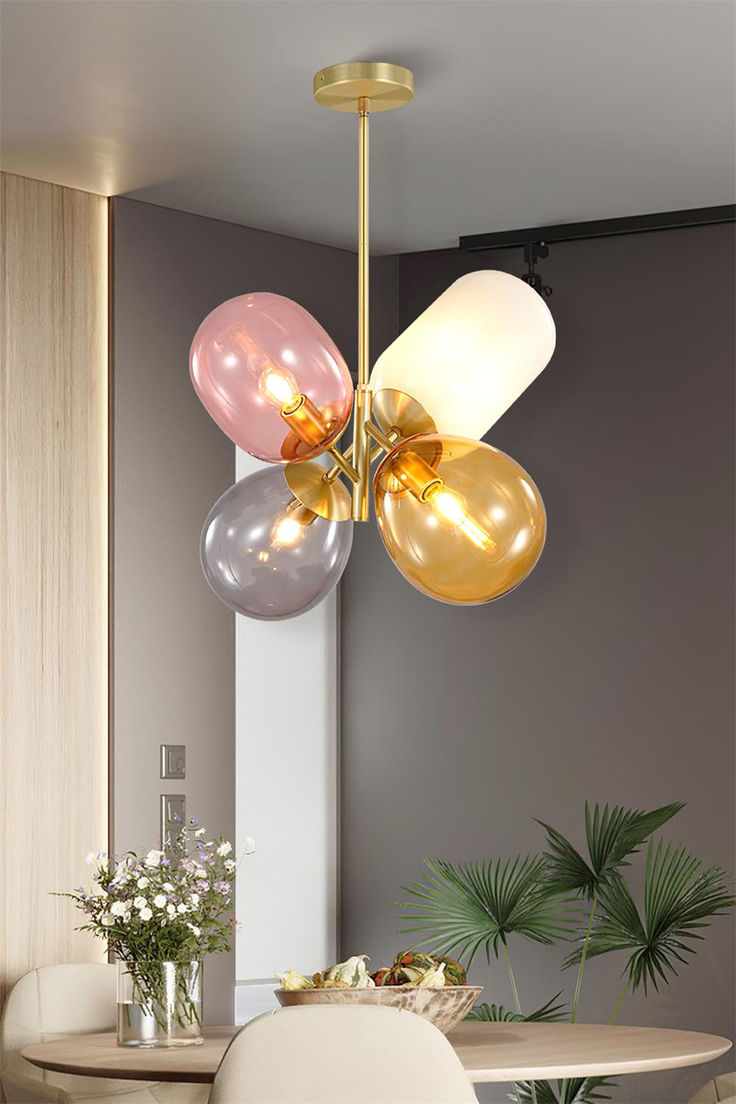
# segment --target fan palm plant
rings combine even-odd
[[[417,899],[404,905],[409,910],[402,918],[415,923],[402,931],[412,933],[426,933],[435,948],[441,953],[455,952],[460,957],[467,956],[468,968],[481,947],[489,960],[491,952],[504,957],[517,1013],[521,1015],[521,1007],[508,944],[508,936],[516,934],[533,941],[549,945],[571,932],[569,909],[546,877],[545,861],[541,856],[519,856],[512,860],[454,864],[426,858],[424,880],[404,889]]]
[[[483,1003],[475,1007],[466,1018],[470,1020],[489,1022],[560,1022],[566,1019],[566,1003],[554,1004],[563,991],[560,991],[556,996],[531,1014],[526,1015],[507,1009],[502,1005]]]
[[[588,862],[559,831],[541,821],[537,821],[547,833],[547,849],[545,853],[549,882],[558,892],[587,900],[590,906],[585,935],[578,961],[578,970],[572,1004],[571,1023],[576,1020],[588,947],[592,934],[600,894],[629,862],[630,858],[653,833],[682,809],[684,802],[672,803],[648,812],[625,809],[621,806],[599,808],[597,802],[593,808],[585,802],[585,831],[588,853]]]
[[[628,951],[629,956],[625,969],[627,981],[610,1019],[612,1024],[627,992],[643,988],[645,995],[650,984],[657,990],[661,982],[669,983],[672,975],[678,975],[677,964],[688,964],[685,955],[695,955],[694,941],[704,939],[698,930],[706,927],[711,919],[734,906],[735,900],[729,892],[725,872],[715,865],[704,869],[702,861],[680,847],[658,841],[656,846],[650,841],[647,857],[644,891],[644,913],[643,919],[623,878],[617,874],[599,890],[601,909],[600,922],[588,941],[587,954],[590,958],[614,951]],[[577,949],[568,959],[566,965],[581,959],[582,949]]]
[[[598,1101],[610,1099],[609,1095],[601,1090],[615,1087],[615,1082],[606,1077],[597,1076],[584,1078],[571,1078],[560,1081],[554,1086],[549,1081],[521,1082],[516,1084],[513,1099],[519,1104],[594,1104]]]
[[[575,1022],[586,959],[615,951],[628,952],[626,985],[610,1018],[614,1022],[626,993],[668,981],[696,950],[693,942],[703,938],[699,930],[735,904],[725,872],[716,866],[704,868],[702,861],[680,847],[650,841],[653,833],[684,807],[676,802],[647,812],[585,803],[586,859],[560,832],[539,820],[546,833],[546,850],[542,855],[454,864],[426,858],[424,879],[407,888],[413,899],[404,905],[403,919],[413,923],[406,931],[422,934],[421,942],[468,957],[468,967],[480,950],[505,958],[515,1011],[493,1004],[480,1005],[469,1018],[496,1021],[556,1021],[563,1017],[559,994],[529,1016],[523,1014],[507,939],[514,935],[547,945],[571,937],[574,908],[583,901],[590,905],[582,943],[565,961],[564,966],[579,965],[570,1016]],[[614,1084],[606,1077],[516,1083],[511,1099],[520,1104],[589,1104],[608,1098],[605,1091]],[[634,854],[648,841],[642,918],[622,874]]]

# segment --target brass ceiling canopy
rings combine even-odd
[[[324,68],[314,76],[313,92],[316,102],[325,107],[344,112],[359,113],[361,101],[370,101],[370,109],[372,113],[390,110],[401,106],[412,100],[414,93],[414,80],[412,71],[404,67],[384,62],[346,62]]]

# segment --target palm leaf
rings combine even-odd
[[[518,1082],[515,1086],[515,1092],[509,1094],[509,1099],[520,1104],[533,1104],[535,1099],[537,1104],[593,1104],[597,1101],[610,1099],[609,1095],[599,1090],[614,1088],[616,1083],[606,1077],[571,1078],[557,1082],[555,1087],[550,1081]],[[534,1084],[534,1093],[531,1091]]]
[[[661,842],[649,845],[645,876],[644,915],[642,919],[630,892],[620,876],[614,875],[600,891],[601,906],[598,926],[592,935],[587,952],[589,958],[613,951],[630,951],[626,967],[632,992],[642,985],[646,994],[650,984],[657,990],[660,982],[669,983],[672,975],[677,975],[677,965],[688,963],[686,956],[696,953],[693,942],[702,938],[698,931],[714,918],[735,905],[736,901],[730,893],[726,873],[718,866],[702,869],[702,862],[684,849]],[[566,961],[566,966],[579,960],[581,951],[577,949]]]
[[[655,830],[680,811],[684,803],[671,803],[651,811],[627,810],[620,806],[594,805],[592,809],[586,801],[585,808],[585,828],[589,861],[585,860],[564,836],[545,822],[538,821],[547,834],[547,849],[545,856],[550,882],[558,893],[571,893],[591,899],[622,866],[629,865],[628,860]]]
[[[483,1003],[476,1006],[466,1018],[468,1020],[491,1022],[557,1022],[567,1019],[566,1003],[554,1004],[563,991],[560,991],[555,997],[529,1015],[522,1015],[506,1008],[502,1005]]]
[[[514,933],[548,946],[570,931],[567,908],[545,878],[545,862],[541,856],[520,856],[514,859],[453,864],[440,860],[426,859],[424,880],[404,889],[416,899],[402,905],[407,911],[400,917],[414,925],[401,931],[422,934],[421,943],[430,943],[440,952],[454,952],[461,957],[468,956],[468,967],[481,947],[490,959],[491,949],[496,956],[509,934]]]

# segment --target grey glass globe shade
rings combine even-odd
[[[219,599],[235,612],[260,620],[286,619],[305,613],[329,594],[341,577],[351,551],[353,523],[327,521],[295,505],[281,467],[251,474],[229,488],[214,505],[207,518],[202,533],[200,551],[203,570],[209,584]]]

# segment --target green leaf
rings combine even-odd
[[[682,809],[684,803],[678,802],[669,804],[648,812],[637,810],[627,810],[620,806],[596,805],[592,808],[585,802],[585,827],[589,861],[585,860],[563,835],[543,821],[537,821],[547,832],[547,849],[545,856],[550,883],[558,893],[571,893],[591,899],[624,866],[629,865],[628,860],[649,837],[657,829]]]
[[[544,859],[540,856],[520,856],[514,859],[454,864],[434,859],[425,859],[425,880],[403,888],[417,900],[402,904],[408,910],[401,918],[414,924],[402,932],[423,933],[420,942],[442,952],[454,951],[460,956],[468,955],[468,967],[481,948],[496,955],[509,934],[517,934],[534,941],[549,945],[570,932],[567,908],[546,880]]]
[[[599,922],[591,938],[587,953],[588,958],[615,951],[630,951],[626,969],[633,992],[642,985],[646,994],[650,984],[657,990],[659,982],[669,983],[679,964],[688,964],[685,956],[695,954],[693,942],[703,938],[698,932],[718,915],[733,907],[736,901],[730,892],[726,873],[718,866],[702,869],[702,861],[680,847],[661,842],[649,845],[645,875],[644,914],[642,919],[629,890],[620,876],[616,875],[600,890]],[[581,953],[579,948],[567,959],[565,966],[578,961]]]
[[[488,1022],[558,1022],[567,1019],[566,1003],[553,1004],[561,994],[562,990],[545,1004],[529,1015],[523,1015],[507,1009],[502,1005],[483,1003],[476,1006],[465,1019]]]
[[[597,1101],[610,1099],[609,1095],[600,1090],[614,1088],[616,1083],[606,1077],[590,1077],[569,1079],[559,1081],[554,1085],[548,1081],[520,1082],[516,1083],[514,1092],[508,1094],[510,1100],[522,1104],[532,1104],[536,1098],[536,1104],[593,1104]],[[534,1087],[534,1096],[532,1092],[532,1083]]]

